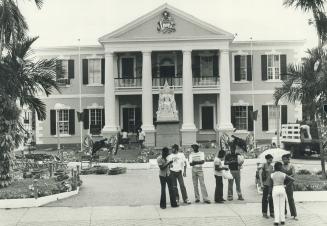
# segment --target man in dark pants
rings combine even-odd
[[[172,166],[170,169],[172,178],[173,180],[173,185],[175,192],[177,203],[179,203],[179,194],[178,190],[177,181],[178,181],[183,199],[184,204],[191,204],[191,203],[188,198],[187,192],[185,187],[183,177],[186,177],[186,170],[187,164],[185,156],[183,152],[178,152],[179,148],[180,147],[176,144],[175,143],[172,147],[172,153],[170,156],[173,161]]]
[[[294,188],[294,184],[292,183],[288,183],[288,184],[285,188],[290,211],[291,215],[295,221],[296,219],[297,221],[297,213],[293,196]],[[289,176],[294,177],[295,173],[295,167],[291,164],[290,163],[290,154],[287,154],[282,156],[283,165],[282,170],[285,174]],[[285,215],[287,212],[286,207],[285,209]]]
[[[217,157],[215,157],[214,162],[214,173],[216,182],[216,186],[214,195],[214,199],[216,203],[222,203],[227,200],[224,200],[223,197],[223,170],[230,170],[226,167],[223,167],[222,162],[225,156],[225,152],[226,153],[224,150],[220,150],[218,153]]]
[[[236,145],[233,143],[231,143],[230,147],[231,153],[230,153],[226,155],[224,164],[229,166],[229,169],[233,177],[233,179],[229,179],[228,182],[228,201],[232,201],[233,199],[233,188],[234,180],[235,180],[237,195],[238,193],[238,200],[239,200],[243,201],[244,199],[241,192],[240,181],[241,180],[240,167],[238,160],[239,153],[236,153]]]
[[[267,211],[268,205],[269,203],[269,209],[270,215],[273,219],[274,217],[274,209],[272,195],[272,183],[271,174],[274,170],[273,165],[272,167],[273,156],[269,154],[265,155],[266,163],[263,164],[262,168],[260,168],[259,173],[260,184],[263,192],[262,199],[262,211],[263,217],[268,218]]]
[[[175,193],[173,187],[172,180],[170,172],[170,168],[173,161],[169,158],[169,149],[165,146],[162,150],[162,155],[157,158],[158,165],[160,169],[159,174],[160,181],[161,185],[161,190],[160,207],[163,209],[167,208],[166,207],[166,184],[168,185],[170,200],[171,206],[173,207],[177,207],[179,206],[176,201],[176,198]]]

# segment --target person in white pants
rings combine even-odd
[[[286,195],[285,186],[284,184],[285,180],[289,183],[294,181],[294,178],[291,177],[282,172],[282,163],[280,162],[276,162],[274,168],[275,172],[271,174],[271,177],[273,182],[273,186],[272,195],[274,206],[274,213],[275,217],[274,221],[274,225],[279,225],[280,222],[282,226],[285,224],[285,207]]]

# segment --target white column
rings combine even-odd
[[[152,85],[152,72],[151,55],[151,51],[143,51],[142,53],[143,57],[142,68],[142,124],[142,128],[145,132],[149,132],[154,131],[153,120],[153,106]]]
[[[116,105],[115,94],[114,73],[114,56],[113,52],[106,52],[105,55],[105,95],[104,100],[105,104],[105,126],[103,129],[103,133],[113,133],[117,132],[116,117]]]
[[[227,49],[222,49],[224,50],[220,50],[220,69],[219,73],[220,77],[220,86],[219,107],[219,116],[220,114],[219,130],[221,130],[228,131],[233,130],[233,126],[231,122],[231,104],[230,83],[230,67],[229,50]]]
[[[193,89],[192,69],[192,65],[191,50],[183,50],[183,118],[182,131],[185,130],[193,131],[197,129],[196,128],[194,122],[194,112],[193,93],[192,89]]]

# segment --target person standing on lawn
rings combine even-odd
[[[287,198],[289,205],[290,213],[294,220],[297,220],[297,213],[293,196],[294,188],[294,184],[292,183],[290,183],[285,187],[286,191]],[[282,172],[291,177],[294,177],[295,173],[295,168],[290,162],[290,154],[286,154],[282,156],[283,165],[282,168]],[[285,208],[285,214],[287,214],[287,208]]]
[[[271,174],[274,170],[273,166],[272,165],[273,157],[271,154],[267,154],[266,156],[265,154],[266,163],[263,164],[259,171],[259,177],[261,188],[263,192],[262,199],[262,211],[263,217],[268,218],[269,218],[267,214],[268,205],[269,203],[269,207],[270,217],[274,218],[274,208],[272,196],[272,183]]]
[[[238,200],[239,200],[243,201],[244,199],[242,195],[240,183],[241,181],[241,174],[240,170],[241,166],[239,163],[239,158],[240,154],[238,153],[236,153],[236,144],[232,143],[230,145],[230,153],[226,155],[224,164],[227,165],[233,177],[233,179],[229,179],[228,182],[228,201],[232,201],[233,199],[233,188],[234,180],[235,180],[237,195],[238,193]]]
[[[195,201],[196,203],[200,202],[200,198],[198,186],[198,182],[200,182],[200,185],[202,196],[204,203],[210,204],[210,200],[208,199],[208,195],[206,187],[204,181],[204,175],[202,167],[205,161],[205,157],[203,152],[199,151],[199,146],[200,145],[196,144],[191,145],[193,151],[189,156],[189,160],[190,164],[192,167],[192,178],[194,189],[195,197]]]
[[[283,164],[280,162],[276,162],[274,166],[275,171],[271,174],[271,178],[273,183],[273,187],[272,194],[274,205],[274,213],[275,217],[274,221],[274,225],[278,225],[280,222],[282,226],[283,225],[285,224],[285,208],[286,194],[284,186],[286,180],[290,182],[288,184],[293,182],[294,178],[291,177],[282,172],[283,168]]]
[[[220,150],[214,160],[214,174],[216,182],[216,185],[214,197],[216,203],[222,203],[227,200],[224,200],[223,198],[223,170],[230,170],[226,167],[223,167],[222,162],[224,160],[225,154],[226,153],[224,150]]]
[[[171,165],[173,161],[170,157],[169,154],[169,149],[165,146],[162,150],[162,155],[157,158],[158,165],[160,169],[159,171],[159,175],[161,187],[161,191],[160,206],[163,209],[167,208],[166,207],[166,184],[168,185],[171,207],[177,207],[179,206],[176,201],[176,198],[172,182],[171,171],[170,172]]]
[[[141,150],[144,146],[143,144],[145,140],[145,135],[146,135],[144,131],[143,132],[142,128],[139,128],[138,135],[138,139],[140,147]]]
[[[179,152],[179,146],[175,143],[172,147],[172,154],[170,155],[172,160],[173,160],[172,167],[170,169],[173,181],[173,185],[175,192],[177,203],[179,203],[179,194],[178,190],[177,181],[178,181],[180,188],[183,200],[185,204],[191,204],[191,203],[188,198],[187,192],[185,187],[183,177],[186,177],[186,172],[187,162],[185,156],[183,152]]]

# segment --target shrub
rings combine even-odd
[[[309,175],[312,173],[310,171],[305,169],[300,169],[302,170],[298,170],[297,173],[299,175]]]

